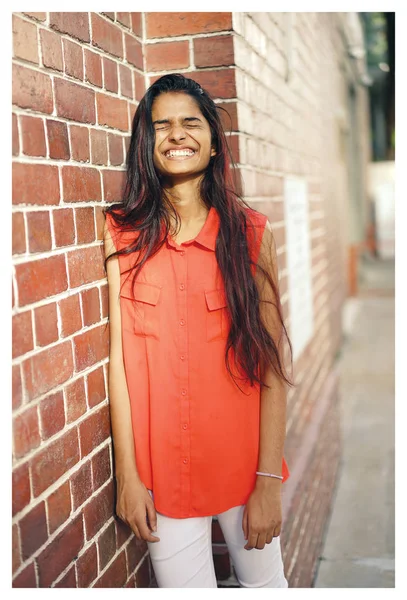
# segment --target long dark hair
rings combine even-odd
[[[135,281],[144,263],[161,248],[171,228],[171,212],[177,225],[182,224],[162,184],[162,180],[153,163],[155,132],[151,118],[153,102],[158,95],[167,92],[184,92],[192,97],[209,124],[211,133],[211,141],[216,151],[200,181],[200,195],[207,208],[214,206],[220,217],[219,231],[216,242],[216,257],[223,279],[231,324],[226,346],[225,361],[228,372],[236,383],[235,376],[231,371],[228,354],[233,347],[236,367],[245,377],[239,379],[267,386],[260,378],[260,366],[270,366],[275,374],[291,386],[284,367],[284,357],[280,349],[280,340],[274,339],[266,327],[260,312],[260,297],[253,273],[247,240],[247,229],[252,226],[253,240],[257,234],[249,215],[250,207],[237,191],[237,182],[231,171],[230,162],[235,172],[232,156],[228,146],[218,111],[221,107],[217,106],[206,91],[195,81],[180,74],[169,74],[161,77],[151,85],[140,102],[134,116],[126,166],[126,181],[122,202],[114,204],[103,211],[105,215],[109,212],[118,230],[135,232],[134,241],[126,247],[111,254],[105,260],[105,269],[107,260],[113,256],[138,252],[138,259],[133,267]],[[275,301],[274,305],[279,322],[279,330],[288,342],[292,362],[292,347],[283,320],[277,283],[259,263],[257,267],[271,287]]]

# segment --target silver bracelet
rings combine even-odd
[[[281,480],[284,478],[281,476],[276,475],[269,473],[260,472],[256,471],[257,476],[258,475],[262,475],[271,477],[280,479]]]

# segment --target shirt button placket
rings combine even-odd
[[[179,334],[180,345],[179,349],[180,357],[180,386],[179,390],[180,398],[180,426],[182,434],[181,439],[181,452],[180,456],[181,466],[181,503],[183,512],[190,512],[190,430],[189,426],[190,418],[190,400],[188,388],[189,377],[188,376],[188,324],[186,319],[187,311],[188,290],[186,285],[187,265],[187,257],[185,249],[179,252],[180,258],[180,264],[176,274],[179,278],[177,284],[178,292],[179,320],[180,336]]]

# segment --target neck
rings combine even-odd
[[[178,182],[172,185],[166,185],[165,188],[171,202],[178,214],[181,220],[183,226],[188,226],[207,217],[208,210],[200,196],[198,182],[195,180]]]

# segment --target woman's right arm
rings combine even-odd
[[[120,273],[119,260],[117,256],[108,260],[106,267],[108,283],[109,305],[109,332],[110,342],[109,353],[108,384],[112,433],[115,464],[115,474],[118,490],[116,511],[119,517],[130,526],[138,538],[153,542],[160,540],[151,535],[146,520],[147,513],[151,529],[156,525],[156,516],[154,504],[146,488],[140,479],[136,464],[130,403],[123,358],[121,324],[120,295]],[[116,251],[115,247],[106,223],[104,233],[104,240],[105,258]]]

